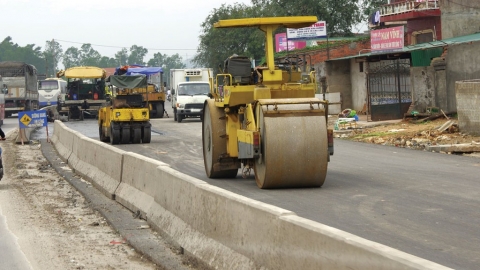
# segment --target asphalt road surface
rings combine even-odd
[[[201,123],[199,119],[186,119],[181,123],[176,123],[169,108],[170,118],[155,119],[151,120],[153,133],[151,144],[140,144],[118,145],[120,149],[135,152],[170,164],[175,169],[219,187],[253,199],[296,212],[299,216],[307,218],[446,266],[458,269],[477,269],[480,264],[480,195],[479,177],[480,171],[480,159],[476,158],[442,154],[335,139],[335,155],[331,158],[325,183],[322,188],[265,190],[258,189],[252,175],[242,179],[241,173],[234,179],[208,179],[204,173],[201,139]],[[90,137],[98,139],[98,129],[96,120],[66,122],[67,126]],[[44,131],[40,131],[36,136],[45,137]]]

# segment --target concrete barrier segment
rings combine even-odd
[[[255,254],[259,253],[266,254],[272,248],[267,245],[273,243],[265,238],[270,238],[278,232],[279,216],[290,215],[296,215],[293,212],[253,200],[208,184],[195,178],[191,177],[167,167],[159,167],[160,174],[157,183],[157,189],[154,194],[155,204],[157,208],[148,212],[148,221],[153,223],[152,227],[159,228],[179,245],[200,260],[215,269],[254,269],[263,266],[255,260]]]
[[[98,189],[106,196],[111,199],[115,199],[115,191],[118,187],[121,180],[123,154],[126,152],[99,141],[83,136],[74,136],[74,140],[72,153],[68,160],[69,165],[79,174],[91,181],[93,185]]]
[[[64,161],[68,163],[69,158],[72,153],[74,142],[74,137],[83,136],[78,132],[68,128],[63,123],[59,121],[55,121],[54,126],[54,132],[52,138],[52,142],[57,152],[62,159]]]
[[[169,167],[169,165],[163,162],[131,152],[126,152],[123,156],[122,173],[120,185],[118,187],[115,192],[115,200],[136,214],[138,210],[140,214],[140,217],[146,219],[146,214],[151,205],[154,201],[154,193],[157,188],[158,171],[156,168],[160,166],[165,166]]]
[[[157,177],[157,188],[154,193],[155,209],[148,211],[149,221],[166,234],[182,247],[213,268],[228,269],[248,268],[285,269],[449,269],[440,265],[316,222],[298,217],[294,212],[260,202],[210,185],[167,167],[157,167],[160,173]]]
[[[451,269],[441,265],[357,236],[335,228],[293,215],[279,217],[280,221],[279,233],[271,236],[271,241],[266,244],[273,249],[270,254],[255,254],[257,260],[263,258],[265,266],[271,269],[365,269]]]
[[[159,233],[162,237],[182,251],[186,256],[191,256],[214,269],[237,269],[242,270],[263,269],[255,266],[252,260],[202,233],[195,229],[173,213],[168,211],[159,204],[155,202],[147,212],[147,221],[152,228]]]

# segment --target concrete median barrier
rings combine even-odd
[[[215,269],[253,269],[257,268],[276,269],[448,269],[440,265],[370,241],[328,226],[299,217],[293,212],[253,200],[210,185],[166,167],[159,167],[158,183],[154,198],[156,203],[148,215],[148,220],[157,230],[161,230],[187,251]]]
[[[59,131],[54,143],[66,148],[71,146],[71,154],[68,159],[70,166],[93,182],[95,186],[110,198],[115,199],[133,212],[139,211],[149,224],[163,236],[213,269],[449,269],[440,265],[316,222],[299,217],[293,212],[257,201],[219,188],[175,170],[166,164],[140,155],[123,151],[101,142],[71,132],[73,139]],[[62,129],[68,129],[62,125],[57,125]]]
[[[74,137],[83,136],[77,132],[66,127],[63,123],[59,121],[54,121],[54,131],[51,140],[56,150],[62,159],[67,162],[73,150],[74,142]]]
[[[109,198],[111,199],[115,199],[115,191],[120,184],[122,172],[122,163],[123,155],[125,152],[102,142],[82,136],[74,136],[72,153],[68,160],[69,165],[79,174],[89,179],[93,185]]]
[[[160,166],[165,166],[169,167],[169,165],[160,161],[149,158],[135,153],[128,152],[123,155],[123,160],[121,182],[120,184],[115,192],[115,200],[136,214],[138,210],[141,218],[146,218],[146,213],[147,213],[154,201],[154,192],[161,187],[157,187],[158,183],[158,174],[156,168]]]

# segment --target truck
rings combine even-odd
[[[61,93],[58,97],[57,110],[60,115],[68,116],[68,120],[74,119],[79,120],[83,120],[86,115],[92,118],[97,117],[98,110],[106,101],[107,97],[105,91],[105,87],[106,71],[102,68],[90,66],[80,66],[76,67],[73,67],[60,71],[56,74],[58,78],[65,77],[67,82],[66,93]]]
[[[141,91],[136,93],[118,93],[106,104],[99,109],[98,116],[99,137],[101,142],[110,142],[111,144],[146,143],[150,143],[151,139],[151,125],[149,121],[149,110],[147,102],[143,98]],[[108,77],[107,81],[118,89],[138,89],[148,87],[146,75],[134,75],[130,76],[120,75],[112,75]]]
[[[203,120],[203,104],[208,97],[209,94],[213,85],[213,70],[210,68],[195,68],[191,69],[170,69],[170,83],[172,98],[172,105],[174,117],[174,121],[180,123],[184,118],[195,117]]]
[[[39,108],[38,100],[37,77],[37,70],[35,66],[24,62],[12,61],[4,61],[0,63],[0,77],[2,77],[2,86],[5,96],[5,117],[9,117],[18,112],[36,110]]]
[[[290,28],[301,28],[310,26],[318,21],[316,16],[295,16],[291,17],[270,17],[223,20],[214,23],[214,28],[227,28],[220,30],[227,34],[229,28],[258,27],[265,35],[265,64],[259,67],[253,67],[248,56],[234,53],[224,61],[222,73],[216,73],[215,84],[211,91],[211,99],[206,100],[203,107],[202,142],[204,165],[207,178],[236,178],[240,168],[242,176],[247,177],[253,173],[258,187],[262,189],[301,187],[321,187],[325,181],[328,163],[333,152],[333,130],[328,128],[328,101],[315,97],[317,82],[314,69],[303,62],[303,66],[295,65],[282,69],[275,65],[274,52],[274,33],[279,27]],[[258,79],[254,79],[254,74],[258,74]]]
[[[129,89],[125,88],[123,90],[124,92],[133,93],[141,93],[144,99],[147,103],[147,107],[149,108],[150,118],[163,118],[165,114],[165,103],[166,97],[165,84],[163,81],[163,69],[160,67],[150,67],[140,66],[134,65],[136,66],[123,66],[116,69],[114,75],[123,75],[142,74],[147,76],[148,87],[144,88]],[[158,84],[153,83],[154,78]]]

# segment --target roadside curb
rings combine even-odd
[[[183,263],[181,259],[189,260],[174,252],[174,248],[153,231],[145,220],[136,218],[134,213],[133,213],[115,201],[108,198],[97,189],[89,182],[81,179],[58,155],[52,144],[47,142],[46,139],[41,139],[41,152],[55,170],[61,176],[86,198],[91,208],[99,212],[116,231],[123,237],[124,241],[134,248],[138,252],[154,263],[162,269],[193,269]]]

